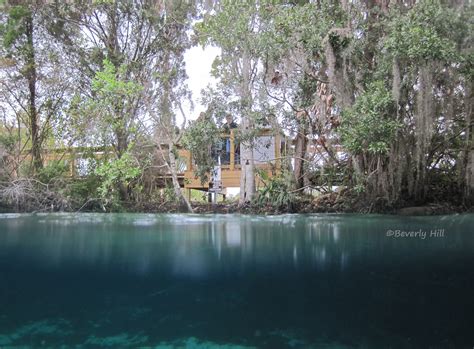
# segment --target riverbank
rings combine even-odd
[[[242,206],[236,201],[220,202],[215,204],[204,202],[191,202],[194,213],[201,214],[233,214],[237,213],[246,214],[273,215],[293,213],[307,214],[314,213],[325,213],[390,214],[405,216],[419,216],[442,215],[461,213],[474,213],[474,207],[448,202],[432,202],[420,204],[409,203],[394,205],[390,205],[380,198],[369,202],[348,196],[342,196],[335,192],[315,197],[299,197],[286,206],[276,207],[270,204],[265,205],[250,203]],[[100,212],[104,213],[111,212],[150,213],[182,213],[187,212],[186,208],[174,202],[162,202],[124,203],[113,208],[108,207],[99,200],[90,200],[79,207],[65,204],[60,207],[53,205],[38,207],[30,206],[26,207],[16,207],[3,205],[0,201],[0,213],[27,213],[50,212]]]
[[[377,213],[382,214],[391,214],[405,216],[419,216],[442,215],[471,212],[474,213],[474,207],[469,207],[448,202],[434,202],[415,205],[411,202],[404,205],[391,206],[379,199],[369,203],[351,198],[342,198],[335,193],[331,193],[314,198],[310,197],[299,198],[287,206],[281,207],[277,207],[270,205],[247,204],[241,207],[237,202],[220,202],[215,204],[199,202],[192,202],[191,204],[195,213],[202,214],[233,214],[237,213],[246,214],[273,215],[293,213],[307,214],[314,213],[346,213],[369,214]],[[149,203],[138,207],[130,208],[126,211],[152,213],[172,213],[185,212],[185,208],[181,207],[174,203]]]
[[[448,203],[443,204],[435,203],[422,206],[412,206],[380,211],[372,210],[368,207],[357,210],[346,208],[341,208],[315,205],[311,203],[305,204],[293,209],[266,207],[258,207],[250,205],[240,207],[236,204],[201,204],[193,205],[194,213],[208,214],[213,213],[225,214],[230,213],[256,214],[271,215],[286,214],[291,213],[300,214],[323,213],[347,213],[370,214],[374,213],[399,215],[404,216],[421,216],[444,215],[470,212],[474,212],[474,209],[469,209],[464,207],[454,206]],[[159,211],[163,213],[172,212],[182,212],[174,208],[169,208],[170,210]]]

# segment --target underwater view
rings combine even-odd
[[[474,296],[474,218],[473,214],[429,217],[407,217],[376,215],[293,215],[271,216],[167,214],[1,214],[0,222],[0,347],[68,347],[237,348],[472,348],[474,344]]]

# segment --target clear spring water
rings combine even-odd
[[[272,217],[229,215],[42,214],[28,215],[0,215],[0,346],[72,347],[247,348],[473,348],[474,341],[474,215],[419,217],[336,215],[289,215]]]

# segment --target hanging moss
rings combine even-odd
[[[400,68],[398,62],[399,61],[395,58],[393,59],[392,68],[392,74],[393,78],[392,83],[392,97],[396,104],[397,112],[397,117],[398,115],[398,111],[400,99],[401,79],[400,72]]]

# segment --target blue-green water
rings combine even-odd
[[[474,342],[474,215],[415,217],[336,215],[292,215],[268,217],[258,216],[218,215],[49,214],[45,215],[0,215],[0,347],[33,346],[56,347],[60,346],[107,347],[212,348],[473,348]]]

